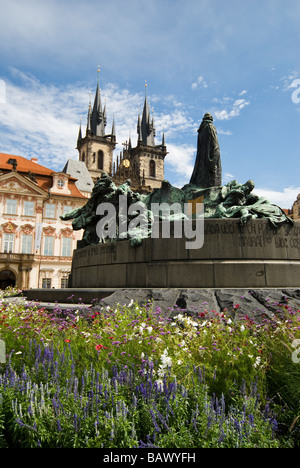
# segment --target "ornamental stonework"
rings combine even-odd
[[[43,230],[44,235],[49,236],[54,236],[55,234],[55,228],[54,228],[50,226],[46,227],[44,227]]]
[[[14,233],[15,235],[18,226],[15,224],[11,222],[9,222],[2,225],[3,232],[9,234]]]
[[[29,224],[26,224],[22,226],[21,225],[20,229],[23,233],[27,235],[32,234],[32,233],[34,229],[34,227],[33,226]]]
[[[64,237],[73,238],[73,230],[70,228],[63,228],[65,229],[61,229],[59,238]]]

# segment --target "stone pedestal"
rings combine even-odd
[[[274,288],[281,287],[298,288],[300,284],[300,221],[293,225],[285,224],[275,231],[267,220],[250,220],[242,228],[239,219],[210,219],[204,221],[204,245],[199,249],[186,249],[186,238],[174,238],[144,239],[142,245],[136,248],[131,247],[128,240],[90,246],[74,251],[72,266],[72,288]]]

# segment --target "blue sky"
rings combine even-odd
[[[118,146],[115,155],[121,151],[123,142],[130,137],[136,143],[136,126],[139,106],[143,105],[146,80],[148,98],[153,109],[158,145],[164,128],[168,153],[165,162],[165,178],[175,185],[181,186],[188,182],[192,172],[197,144],[197,130],[205,112],[211,112],[218,132],[223,170],[223,183],[236,178],[240,184],[251,178],[255,183],[255,191],[284,208],[290,208],[300,189],[300,0],[130,0],[90,1],[0,0],[0,152],[38,158],[39,163],[60,171],[68,158],[77,158],[76,143],[80,118],[85,129],[90,91],[93,101],[99,65],[102,100],[106,102],[109,134],[114,114]]]

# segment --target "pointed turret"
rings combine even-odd
[[[80,118],[80,123],[78,135],[77,142],[77,149],[79,145],[82,140],[82,133],[81,124],[81,120]]]
[[[142,134],[141,123],[140,114],[138,115],[137,132],[138,136],[138,140],[137,144],[139,145],[143,143]]]
[[[116,137],[115,124],[115,120],[113,115],[113,120],[111,133],[113,141],[116,141]]]
[[[154,130],[153,126],[154,124],[153,120],[151,123],[150,110],[147,100],[147,95],[145,90],[145,98],[143,111],[141,125],[141,131],[142,141],[144,145],[151,146],[155,146],[154,134]],[[146,89],[147,85],[145,85]]]
[[[87,135],[91,133],[91,99],[89,102],[89,106],[88,111],[87,120],[86,135]]]
[[[105,136],[105,129],[104,114],[102,110],[101,95],[99,85],[99,74],[100,70],[98,68],[98,78],[93,108],[91,116],[91,129],[92,135],[101,136]]]
[[[106,102],[104,107],[103,114],[103,118],[104,126],[108,125],[107,124],[107,120],[106,109]]]

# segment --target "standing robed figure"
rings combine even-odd
[[[213,122],[213,118],[210,113],[206,113],[198,130],[197,154],[194,169],[190,181],[190,183],[202,188],[217,186],[221,186],[222,182],[222,173],[221,166],[220,151],[216,129],[212,122]]]

